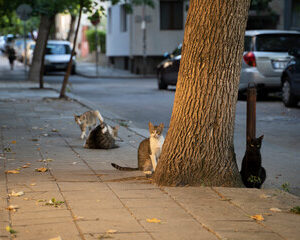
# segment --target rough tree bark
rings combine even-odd
[[[46,46],[51,26],[54,20],[54,18],[46,15],[42,15],[41,18],[38,32],[38,36],[36,42],[32,61],[29,72],[29,76],[28,77],[30,81],[39,82],[40,84],[40,88],[43,88],[43,69],[42,67],[44,62],[44,58]]]
[[[172,185],[176,186],[185,185],[230,186],[234,187],[243,186],[236,162],[233,143],[235,114],[245,30],[250,0],[191,0],[184,34],[183,49],[172,115],[170,125],[162,151],[162,154],[154,175],[154,181],[160,185]]]
[[[79,16],[77,26],[73,43],[73,46],[70,59],[68,63],[67,70],[65,74],[61,89],[59,98],[66,98],[65,91],[66,93],[66,88],[71,71],[72,66],[72,62],[74,54],[75,54],[75,50],[76,46],[78,33],[80,25],[81,18],[83,6],[83,1],[81,0],[80,3]]]

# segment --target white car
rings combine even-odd
[[[70,59],[71,55],[71,46],[70,42],[66,41],[54,40],[49,40],[47,43],[45,56],[44,65],[45,67],[44,72],[46,73],[52,71],[66,71],[68,63]],[[76,70],[76,59],[74,55],[73,57],[71,74],[75,74]]]
[[[258,90],[258,94],[265,95],[270,92],[281,91],[281,75],[284,69],[291,58],[288,54],[289,50],[300,46],[300,32],[294,31],[270,30],[252,30],[250,31],[246,31],[245,36],[244,54],[243,56],[241,73],[240,78],[239,93],[245,92],[249,83],[255,83]]]

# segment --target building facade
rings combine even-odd
[[[135,6],[132,14],[128,14],[124,5],[121,4],[108,7],[107,18],[106,53],[114,67],[129,70],[134,73],[140,74],[143,73],[155,73],[155,67],[163,58],[163,53],[173,51],[183,40],[184,28],[188,7],[188,2],[180,1],[176,1],[154,0],[155,4],[155,8],[144,6]]]

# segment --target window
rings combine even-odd
[[[46,54],[49,55],[59,55],[70,54],[71,52],[70,46],[65,44],[62,45],[58,44],[47,44],[46,49]]]
[[[127,30],[127,15],[125,5],[123,5],[125,4],[121,5],[120,10],[120,31],[122,32],[126,32]]]
[[[296,48],[300,45],[300,34],[270,34],[266,35],[258,35],[256,39],[256,51],[273,52],[288,52],[289,49]]]
[[[108,33],[111,33],[112,31],[112,12],[110,7],[108,10]]]
[[[252,38],[247,36],[245,36],[244,43],[244,51],[251,51],[251,42]]]
[[[179,30],[183,29],[183,1],[160,1],[160,29],[163,30]]]

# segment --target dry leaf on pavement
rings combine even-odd
[[[52,132],[58,132],[58,130],[54,128],[53,127]]]
[[[36,168],[35,171],[40,172],[44,172],[48,171],[48,168],[42,167],[40,168]]]
[[[5,172],[5,173],[10,174],[17,174],[21,173],[17,170],[8,170],[6,171]]]
[[[153,219],[146,219],[147,222],[152,223],[159,223],[162,221],[156,218],[151,218]]]
[[[9,205],[7,208],[7,210],[11,211],[16,212],[17,209],[19,209],[19,206],[17,205]]]
[[[263,221],[264,219],[265,218],[261,215],[260,214],[256,215],[250,217],[253,219],[259,221]]]
[[[48,239],[51,240],[61,240],[63,239],[59,236],[54,238]]]
[[[31,183],[30,186],[35,186],[37,184],[35,183]]]
[[[10,143],[12,144],[16,144],[16,140],[14,140]]]
[[[110,229],[105,232],[108,234],[113,234],[119,231],[112,229]]]
[[[6,226],[6,231],[10,233],[10,234],[14,234],[18,232],[16,231],[9,226]]]
[[[282,212],[282,210],[278,208],[270,208],[270,211],[277,212]]]
[[[18,192],[14,192],[13,189],[10,195],[9,193],[9,196],[18,197],[24,195],[24,192],[22,191]]]
[[[23,165],[22,168],[29,168],[31,166],[27,165]]]

